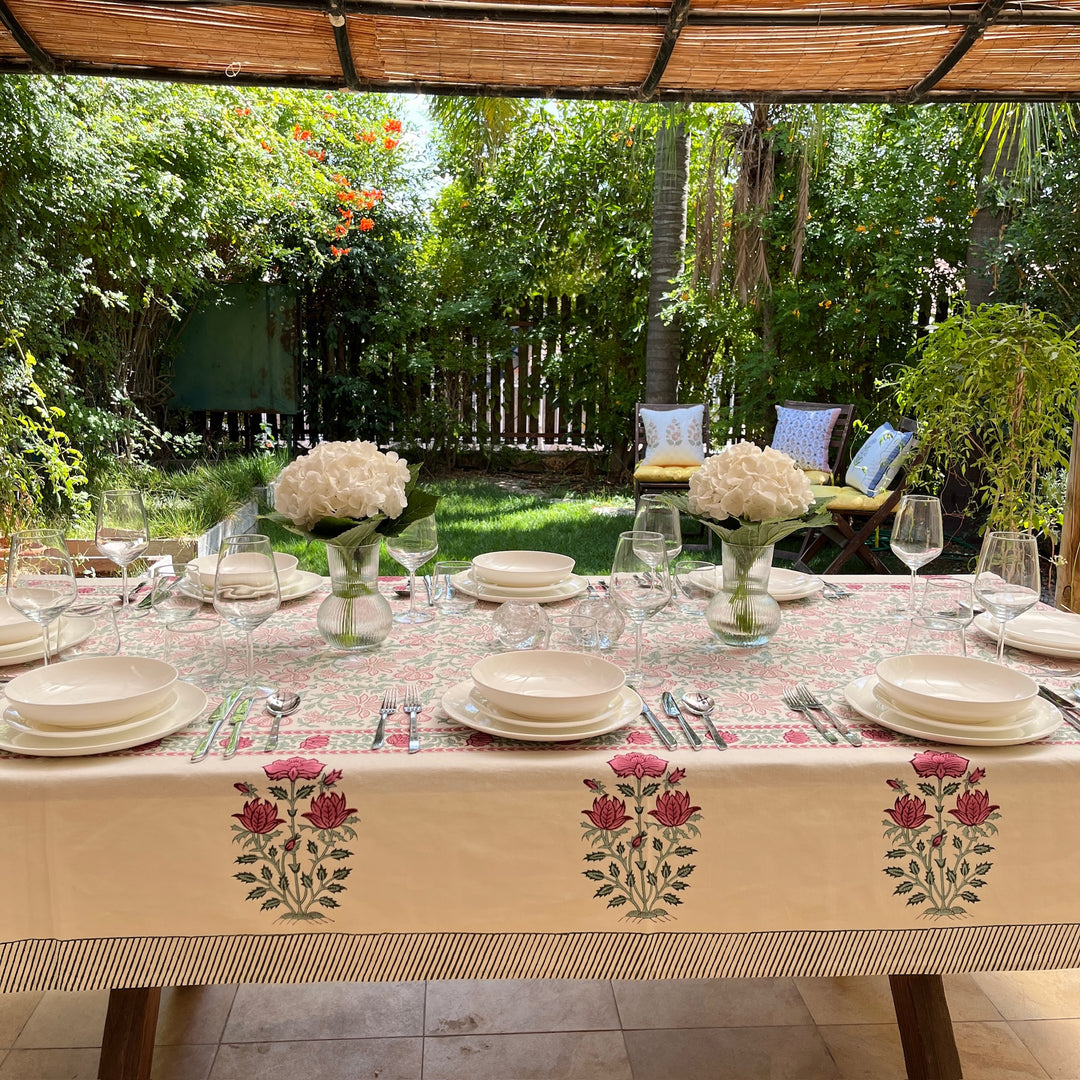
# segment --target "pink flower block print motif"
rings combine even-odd
[[[277,911],[281,920],[318,922],[327,918],[327,912],[340,906],[338,898],[347,889],[344,883],[352,871],[347,862],[354,853],[343,845],[355,838],[356,811],[343,792],[332,790],[342,777],[341,769],[325,771],[325,764],[313,758],[292,757],[262,766],[270,784],[265,800],[254,784],[239,781],[232,786],[246,798],[241,811],[232,815],[239,823],[232,826],[235,841],[243,851],[235,860],[242,869],[233,876],[249,888],[246,899],[261,902],[261,911]]]
[[[589,866],[582,874],[597,886],[593,897],[605,900],[608,908],[622,908],[624,917],[635,919],[659,919],[671,917],[669,908],[678,907],[696,866],[686,860],[697,851],[687,841],[699,835],[700,806],[693,805],[689,793],[679,787],[687,773],[683,767],[668,769],[669,762],[652,754],[634,751],[615,755],[608,763],[616,778],[615,793],[608,793],[603,779],[585,778],[583,784],[593,796],[591,808],[583,809],[583,838],[592,848],[583,858]]]
[[[936,918],[965,915],[968,906],[977,903],[993,863],[986,858],[995,848],[986,841],[997,833],[998,805],[990,802],[989,793],[979,787],[987,772],[981,767],[969,769],[969,760],[952,752],[926,751],[916,754],[910,762],[917,778],[914,793],[908,790],[909,780],[890,777],[885,784],[896,796],[891,807],[886,807],[885,836],[892,846],[886,853],[885,874],[896,882],[893,894],[905,897],[907,906],[920,907],[924,915]]]

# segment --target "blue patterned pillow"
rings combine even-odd
[[[869,496],[874,496],[886,489],[895,477],[913,445],[914,432],[898,432],[887,422],[874,431],[854,456],[845,478],[846,484]]]
[[[772,448],[788,455],[802,468],[829,472],[830,468],[828,449],[830,437],[841,410],[837,408],[818,410],[795,409],[776,405],[778,420],[771,444]]]

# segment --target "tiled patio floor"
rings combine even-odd
[[[163,994],[153,1077],[157,1080],[520,1080],[822,1080],[829,1078],[903,1079],[904,1071],[886,978],[862,978],[695,982],[453,982],[176,988]],[[966,1080],[1080,1080],[1080,971],[949,976],[945,980]],[[0,1080],[90,1080],[95,1077],[107,992],[0,995]]]

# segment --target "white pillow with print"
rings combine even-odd
[[[700,465],[704,459],[703,434],[704,405],[697,405],[684,408],[664,410],[641,408],[640,413],[646,437],[647,450],[640,464],[656,466],[687,466]]]

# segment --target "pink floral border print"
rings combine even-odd
[[[688,880],[696,867],[691,862],[674,863],[692,856],[697,849],[687,844],[689,837],[701,835],[695,823],[700,820],[699,806],[691,805],[690,795],[678,786],[686,775],[684,768],[668,769],[668,762],[651,754],[632,752],[617,755],[607,762],[620,782],[614,786],[619,795],[609,794],[601,781],[587,778],[583,784],[595,794],[591,809],[584,809],[583,837],[594,849],[584,856],[586,863],[607,863],[606,867],[586,869],[584,876],[598,885],[593,897],[606,898],[608,908],[630,907],[623,914],[630,919],[653,919],[669,917],[668,908],[682,904],[680,894],[689,887]]]
[[[256,786],[242,781],[233,785],[246,799],[242,811],[231,816],[240,822],[232,826],[235,841],[244,851],[235,861],[246,868],[233,876],[250,887],[246,900],[262,900],[261,911],[279,910],[280,919],[318,921],[327,918],[324,910],[340,907],[337,898],[347,888],[343,883],[352,871],[345,863],[354,853],[341,845],[355,838],[356,808],[350,807],[345,794],[332,790],[343,775],[339,769],[324,772],[325,764],[313,758],[292,757],[262,766],[270,782],[267,798],[262,798]]]
[[[907,906],[929,905],[921,912],[928,917],[953,917],[967,913],[963,904],[976,904],[992,865],[985,857],[995,848],[985,840],[998,833],[999,806],[990,802],[988,792],[979,786],[986,774],[984,768],[969,768],[969,760],[951,752],[927,751],[916,754],[910,762],[919,780],[913,795],[903,779],[896,778],[885,781],[898,794],[891,808],[885,808],[885,837],[894,845],[884,857],[896,864],[884,867],[884,873],[898,882],[893,893],[906,897]],[[956,798],[953,806],[946,808],[947,801]]]

